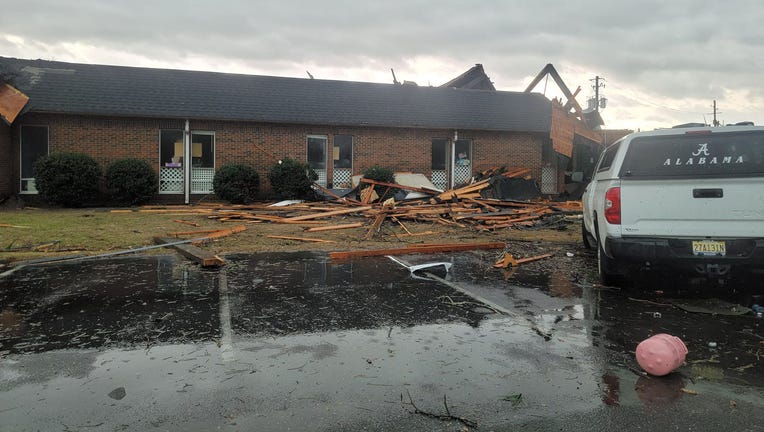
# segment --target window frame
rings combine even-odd
[[[19,172],[19,181],[18,186],[19,194],[31,195],[35,195],[39,193],[35,186],[32,190],[23,190],[22,188],[24,181],[35,180],[35,177],[23,177],[23,157],[24,149],[23,134],[23,129],[28,127],[39,128],[44,128],[46,132],[46,141],[45,156],[50,154],[50,125],[34,124],[26,124],[24,125],[20,125],[19,130],[19,158],[18,162]]]

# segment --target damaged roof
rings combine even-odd
[[[509,92],[312,79],[85,64],[0,57],[0,69],[14,76],[11,84],[30,97],[24,112],[35,112],[92,115],[265,122],[322,125],[430,128],[539,132],[549,132],[551,121],[551,101],[539,93]]]
[[[448,87],[468,89],[491,90],[497,90],[485,72],[482,64],[477,64],[457,77],[440,86],[441,87]]]

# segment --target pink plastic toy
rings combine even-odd
[[[643,341],[637,346],[636,353],[637,362],[648,373],[655,376],[663,376],[668,374],[684,363],[688,350],[682,340],[677,337],[666,334],[657,334]]]

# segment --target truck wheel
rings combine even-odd
[[[582,239],[584,247],[588,250],[592,249],[595,242],[595,240],[592,235],[590,234],[586,228],[584,221],[582,217],[582,225],[581,229],[582,233]]]
[[[608,286],[619,286],[622,281],[620,275],[616,274],[616,270],[617,266],[615,260],[607,256],[604,250],[604,245],[599,236],[599,231],[595,222],[595,229],[597,237],[597,245],[598,273],[601,284]]]

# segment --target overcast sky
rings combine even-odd
[[[602,114],[608,128],[650,129],[689,122],[712,122],[713,103],[716,99],[722,124],[749,120],[764,126],[764,87],[761,82],[764,63],[764,3],[759,0],[706,1],[702,0],[580,1],[573,0],[439,1],[226,1],[152,0],[12,1],[0,0],[0,56],[75,62],[186,69],[302,77],[309,71],[316,78],[392,83],[391,67],[399,80],[415,81],[420,85],[440,85],[480,62],[498,90],[522,91],[547,63],[553,63],[570,89],[583,88],[577,99],[584,106],[593,94],[591,78],[605,77],[601,94],[609,100]],[[535,89],[551,97],[561,95],[551,80],[541,82]]]

